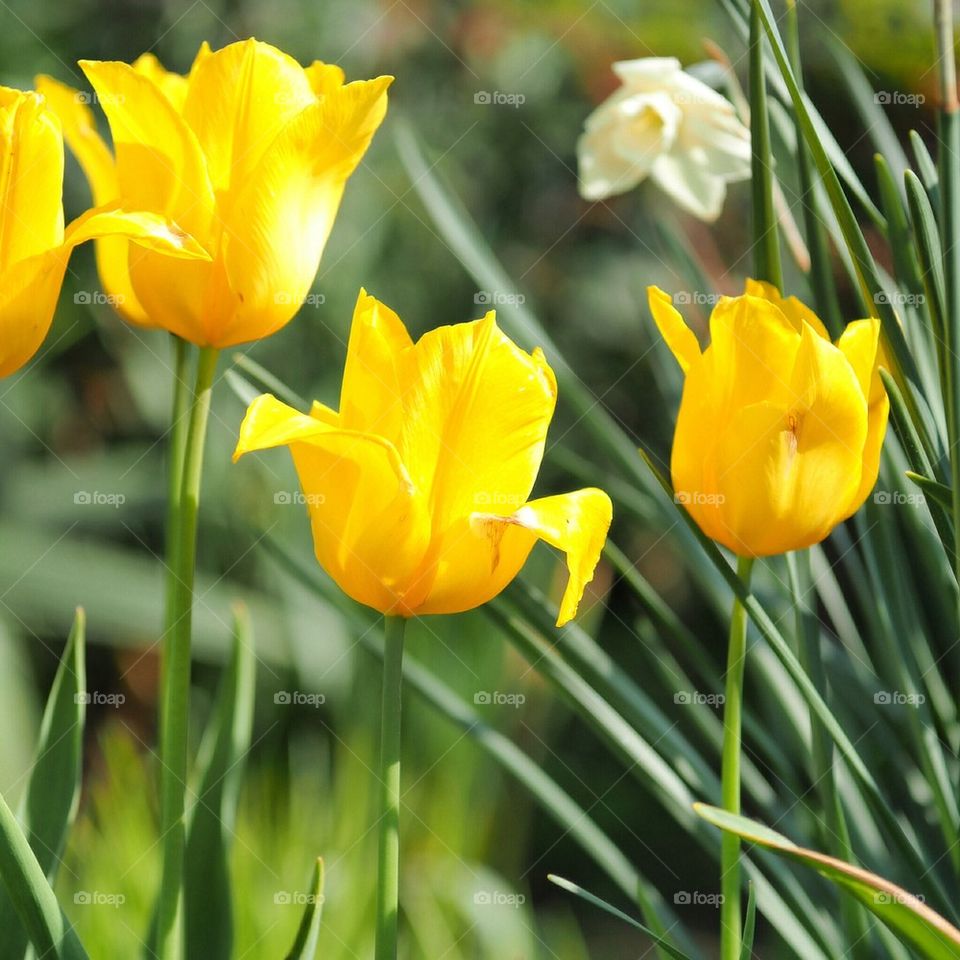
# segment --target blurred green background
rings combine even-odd
[[[179,2],[13,0],[0,6],[0,82],[26,88],[40,72],[84,88],[77,58],[131,60],[149,49],[169,68],[186,72],[202,39],[216,47],[251,35],[278,45],[305,63],[317,58],[342,64],[350,78],[395,74],[389,117],[351,183],[316,281],[314,302],[270,341],[241,349],[304,396],[335,405],[352,305],[361,284],[398,311],[414,333],[481,315],[485,297],[526,296],[584,380],[637,439],[663,452],[668,446],[674,410],[660,398],[672,385],[646,314],[644,286],[671,283],[661,227],[678,224],[722,291],[738,291],[747,265],[748,187],[736,184],[716,228],[686,220],[648,185],[607,203],[588,205],[576,193],[575,144],[585,116],[613,87],[613,59],[672,54],[689,64],[703,59],[705,37],[724,47],[743,75],[743,51],[717,4],[687,0],[648,2],[375,2],[371,0]],[[152,760],[162,589],[162,522],[171,354],[166,334],[127,327],[91,294],[99,289],[90,248],[75,253],[54,329],[42,352],[24,372],[0,385],[0,707],[6,735],[0,740],[0,788],[13,799],[23,782],[40,712],[76,604],[89,611],[89,689],[124,702],[92,705],[82,809],[59,880],[71,918],[105,956],[133,956],[143,936],[158,872]],[[275,502],[275,493],[297,489],[284,455],[229,462],[243,407],[226,382],[218,383],[211,425],[202,505],[194,730],[202,728],[229,636],[229,604],[242,596],[252,609],[259,659],[256,728],[233,857],[241,906],[238,956],[281,956],[300,918],[283,893],[304,889],[313,857],[325,856],[329,877],[322,957],[368,956],[373,896],[373,730],[377,713],[377,662],[353,642],[352,626],[284,573],[262,547],[265,536],[312,560],[304,508]],[[578,908],[544,881],[551,870],[610,895],[610,886],[567,836],[465,736],[410,696],[403,824],[410,957],[636,957],[644,939],[596,912]],[[491,690],[524,696],[521,706],[478,705],[478,710],[540,761],[667,892],[715,887],[698,875],[695,849],[602,751],[479,612],[452,620],[434,618],[413,628],[410,650],[467,698]],[[852,103],[834,95],[837,71],[826,38],[842,39],[865,66],[876,88],[923,94],[926,105],[889,108],[898,127],[930,132],[935,92],[927,5],[881,0],[801,4],[808,86],[856,167],[871,184],[871,151]],[[393,135],[401,117],[410,122],[517,282],[513,291],[478,291],[434,230],[398,157]],[[692,604],[676,558],[658,531],[632,528],[618,539],[661,593],[697,628],[715,632],[721,659],[723,626]],[[594,591],[605,602],[604,647],[643,663],[633,606],[601,568]],[[89,205],[88,190],[71,158],[64,192],[68,220]],[[560,412],[550,438],[592,455],[573,422]],[[550,452],[538,493],[569,486],[564,463]],[[544,550],[532,559],[539,583],[556,588],[557,562]],[[710,935],[716,911],[688,906],[683,917]],[[286,704],[278,694],[297,690],[322,695],[322,704]],[[123,902],[82,904],[71,895],[96,890]],[[522,95],[519,106],[483,102],[480,93]]]

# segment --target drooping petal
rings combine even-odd
[[[716,220],[721,212],[726,193],[726,184],[723,178],[715,174],[704,157],[678,148],[657,158],[651,169],[651,177],[664,192],[689,213],[708,223]]]
[[[246,183],[263,155],[283,127],[316,99],[304,70],[295,60],[271,45],[251,39],[230,44],[203,57],[191,72],[183,110],[185,120],[196,134],[207,161],[211,179],[216,191],[223,194]]]
[[[531,501],[508,515],[476,512],[448,533],[438,557],[436,570],[429,593],[416,612],[421,613],[452,613],[475,608],[496,596],[519,572],[538,538],[565,553],[569,576],[556,623],[560,627],[574,617],[586,585],[592,578],[603,547],[612,517],[612,505],[608,496],[597,488],[578,491]]]
[[[392,78],[350,83],[305,109],[282,129],[224,216],[223,261],[227,283],[239,301],[227,327],[218,332],[217,345],[224,346],[265,336],[280,328],[294,316],[312,284],[348,178],[358,165],[386,111],[386,90]]]
[[[428,493],[435,537],[476,511],[510,514],[528,499],[542,459],[548,426],[556,403],[556,381],[539,348],[530,355],[515,345],[497,326],[493,312],[481,320],[437,328],[424,335],[408,355],[408,364],[401,378],[404,391],[404,435],[399,448],[416,486]]]
[[[0,271],[59,245],[63,235],[62,191],[64,157],[61,131],[56,117],[46,106],[44,99],[36,93],[0,88]]]
[[[820,318],[814,312],[795,296],[783,297],[780,292],[773,284],[748,278],[745,282],[744,294],[767,300],[777,306],[798,333],[802,332],[803,323],[807,323],[813,327],[820,336],[830,340],[829,334]]]
[[[115,150],[120,199],[125,209],[149,211],[167,216],[207,246],[211,234],[215,206],[214,195],[204,158],[196,138],[167,98],[153,82],[127,64],[119,62],[80,61],[80,65],[93,86],[110,125]]]
[[[310,516],[317,560],[343,590],[356,600],[381,611],[411,615],[405,599],[412,571],[419,565],[429,537],[429,520],[424,506],[393,446],[382,438],[335,427],[314,416],[303,415],[266,394],[250,405],[242,426],[234,459],[250,451],[285,445],[290,447]]]
[[[695,334],[687,325],[682,316],[674,306],[671,296],[656,286],[647,287],[649,307],[662,337],[676,359],[685,375],[701,355],[700,346]]]
[[[186,260],[210,261],[210,255],[197,240],[160,215],[143,211],[129,212],[112,205],[90,209],[70,224],[66,230],[64,241],[72,247],[87,241],[104,237],[120,236],[135,242],[142,247],[163,255]]]

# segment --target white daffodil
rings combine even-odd
[[[644,58],[614,63],[612,68],[623,84],[589,116],[578,144],[580,191],[586,200],[598,200],[630,190],[648,176],[686,211],[706,221],[714,221],[721,211],[728,182],[750,179],[750,131],[739,121],[729,101],[683,69],[676,58]]]

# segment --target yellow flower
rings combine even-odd
[[[543,455],[546,435],[556,402],[556,380],[540,349],[527,355],[499,330],[492,311],[478,321],[436,328],[414,344],[398,315],[362,290],[354,312],[338,413],[316,402],[307,416],[267,395],[258,397],[246,412],[234,458],[250,451],[289,445],[309,510],[317,560],[349,596],[380,611],[404,616],[464,611],[479,606],[498,594],[518,573],[538,538],[565,552],[569,578],[559,613],[558,626],[572,618],[599,559],[613,511],[607,494],[592,488],[528,501]]]
[[[674,439],[671,467],[676,495],[706,534],[742,556],[765,556],[799,549],[819,542],[860,507],[876,482],[889,405],[878,371],[879,320],[854,320],[833,345],[821,321],[795,297],[784,298],[770,285],[748,280],[744,296],[721,298],[710,316],[710,345],[704,352],[666,293],[655,287],[648,288],[650,307],[660,331],[686,376]]]
[[[202,250],[163,217],[149,213],[132,214],[109,205],[98,207],[64,227],[62,200],[64,153],[60,123],[43,96],[0,86],[0,290],[0,376],[8,376],[32,358],[49,330],[72,247],[82,242],[109,234],[126,236],[154,252],[159,260],[172,253],[181,262],[205,256]]]
[[[61,115],[67,140],[89,179],[96,203],[117,197],[126,209],[150,211],[172,219],[209,254],[210,262],[189,264],[170,260],[117,241],[101,244],[97,255],[101,278],[108,292],[125,294],[123,314],[134,322],[161,327],[199,345],[221,348],[271,335],[293,318],[311,288],[347,180],[359,163],[384,116],[390,76],[345,84],[341,68],[317,62],[306,68],[272,46],[250,39],[213,52],[203,44],[187,78],[168,72],[150,55],[133,63],[82,61],[81,65],[111,126],[115,155],[102,143],[82,96],[48,78],[38,78],[39,88],[49,94]]]

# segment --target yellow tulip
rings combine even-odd
[[[168,72],[149,54],[133,63],[81,61],[111,127],[114,153],[101,140],[82,96],[44,76],[37,81],[60,112],[67,141],[84,170],[97,203],[117,197],[126,209],[151,211],[174,220],[209,256],[209,263],[178,263],[117,241],[99,245],[98,264],[106,291],[124,295],[120,312],[132,322],[161,327],[201,346],[220,348],[269,336],[293,318],[310,290],[347,181],[359,163],[385,114],[390,76],[345,84],[341,68],[317,62],[306,68],[271,45],[249,39],[213,52],[204,43],[187,77]]]
[[[110,234],[132,239],[159,259],[169,258],[183,264],[206,256],[202,249],[163,216],[152,213],[128,213],[115,204],[100,206],[64,227],[62,200],[64,154],[62,131],[57,117],[41,94],[0,87],[0,317],[0,376],[8,376],[32,358],[49,330],[70,254],[76,244]]]
[[[556,402],[556,380],[540,349],[524,353],[497,327],[494,312],[477,321],[436,328],[414,344],[398,315],[361,290],[354,314],[338,412],[316,402],[308,416],[265,394],[251,404],[242,425],[234,459],[250,451],[289,445],[309,511],[317,560],[349,596],[382,612],[403,616],[464,611],[479,606],[498,594],[519,572],[536,541],[540,538],[565,553],[569,575],[557,625],[571,620],[598,561],[613,513],[609,496],[595,488],[528,501],[543,455],[546,435]]]
[[[721,298],[710,316],[710,344],[704,351],[667,294],[655,287],[648,288],[650,306],[659,330],[686,375],[672,451],[671,469],[676,495],[704,532],[739,555],[756,557],[781,553],[816,544],[861,506],[876,482],[890,404],[878,374],[879,320],[867,319],[851,322],[834,345],[818,317],[795,297],[784,298],[770,285],[748,280],[744,296]]]

